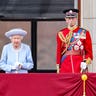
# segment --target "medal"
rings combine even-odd
[[[74,48],[74,50],[79,50],[79,46],[77,45],[75,45]]]
[[[79,40],[77,43],[78,46],[81,46],[82,42]]]

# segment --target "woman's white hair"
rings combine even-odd
[[[25,37],[23,36],[21,36],[20,34],[21,40]],[[9,39],[11,40],[13,36],[10,36]]]

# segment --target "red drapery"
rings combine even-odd
[[[29,73],[31,74],[0,74],[0,96],[83,96],[83,82],[81,78],[82,74],[77,73],[75,74],[63,74],[47,73],[31,73],[33,74]],[[96,74],[94,73],[87,73],[88,79],[86,81],[86,96],[96,96]]]

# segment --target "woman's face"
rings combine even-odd
[[[13,35],[15,36],[11,36],[11,38],[10,38],[14,48],[16,48],[20,47],[22,39],[23,39],[23,37],[19,35]]]
[[[69,25],[68,26],[72,27],[77,24],[77,18],[75,17],[68,17],[64,19],[67,21],[65,22]]]

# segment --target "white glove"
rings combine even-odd
[[[11,66],[12,71],[13,70],[16,70],[17,67],[15,66]]]
[[[15,62],[14,65],[11,66],[12,71],[13,70],[17,70],[20,63],[21,62]]]
[[[80,66],[82,70],[85,70],[87,68],[87,64],[85,62],[81,62],[81,65]]]
[[[57,75],[59,72],[59,64],[57,64],[56,68],[57,66]]]
[[[17,66],[21,63],[19,62],[15,62],[14,65]]]
[[[17,68],[17,70],[20,70],[21,69],[23,64],[19,62],[16,62],[15,64]]]

